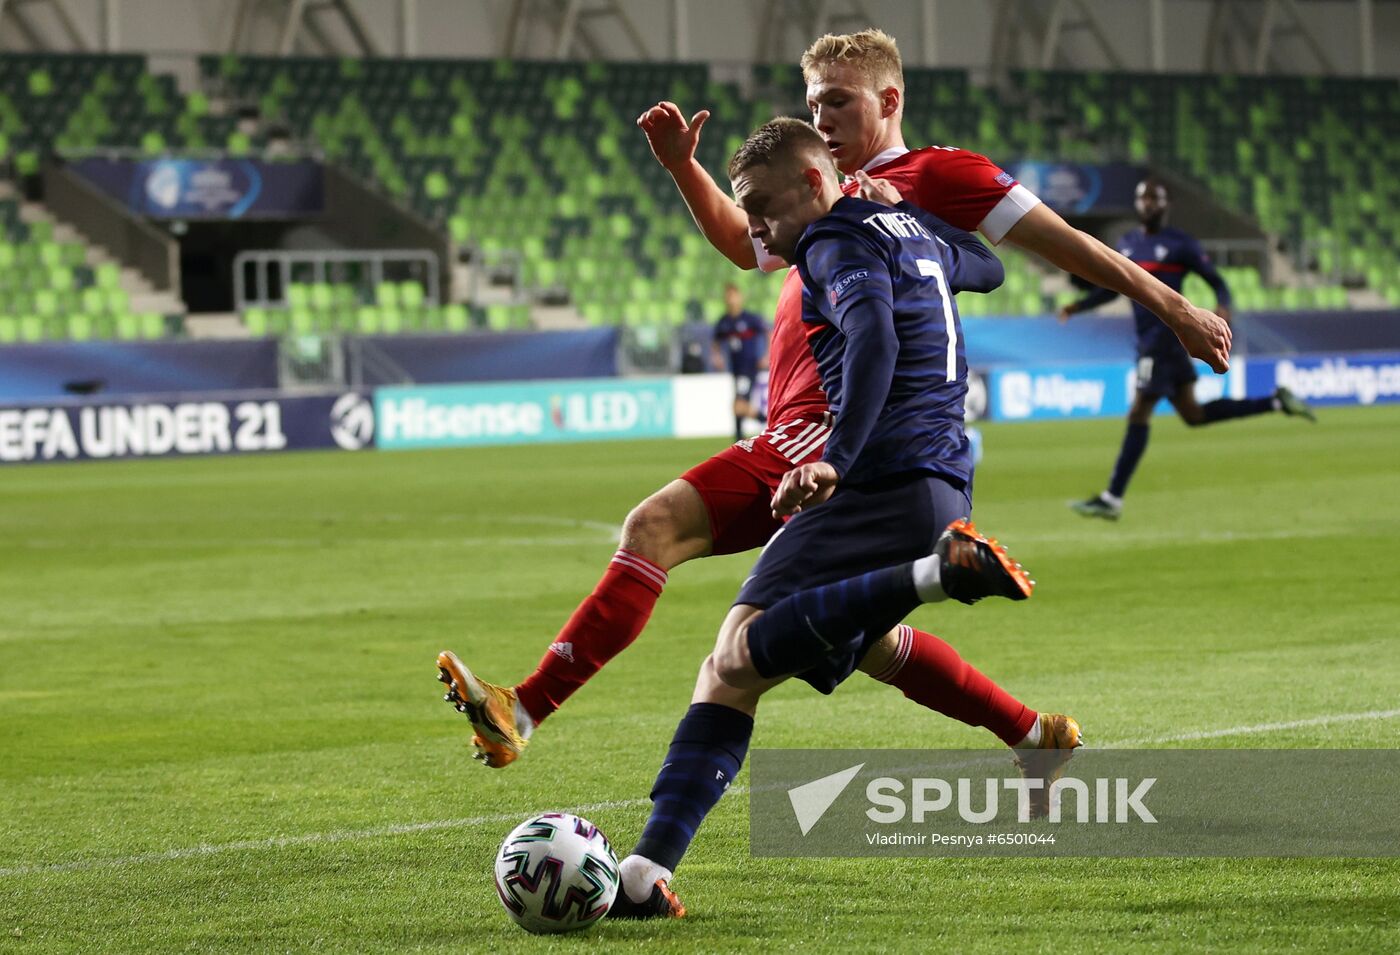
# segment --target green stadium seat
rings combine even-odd
[[[423,306],[425,299],[424,287],[415,281],[406,281],[399,284],[398,291],[398,299],[401,306],[405,309],[417,309]]]
[[[382,330],[381,312],[378,308],[371,306],[363,306],[356,311],[357,327],[359,333],[369,335],[379,334]]]
[[[316,329],[313,312],[309,308],[303,307],[294,307],[289,310],[289,329],[293,334],[302,335],[308,335],[314,333]]]
[[[381,309],[396,308],[399,304],[399,286],[392,282],[380,282],[375,289],[375,302]]]
[[[466,332],[470,327],[470,318],[467,308],[460,304],[455,303],[445,306],[442,312],[443,326],[445,330],[452,332]]]
[[[93,320],[90,316],[80,313],[67,317],[67,338],[76,341],[87,341],[94,336]]]
[[[105,289],[114,289],[120,287],[120,271],[118,266],[112,263],[100,263],[94,271],[95,282],[98,288]]]
[[[267,336],[269,330],[268,315],[265,309],[257,307],[250,307],[243,312],[243,322],[250,335],[257,337]]]

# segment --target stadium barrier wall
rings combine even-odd
[[[728,436],[733,428],[734,381],[730,375],[714,374],[645,379],[589,379],[458,386],[423,386],[331,391],[315,394],[262,391],[153,395],[120,399],[97,397],[21,403],[0,402],[0,464],[53,463],[87,460],[259,453],[317,449],[364,450],[607,440],[626,438]]]
[[[1235,398],[1269,396],[1277,387],[1287,387],[1304,400],[1322,406],[1367,405],[1400,401],[1400,351],[1393,352],[1325,353],[1235,356],[1226,375],[1217,375],[1198,361],[1197,400],[1203,403],[1222,397]],[[987,417],[994,421],[1018,421],[1125,416],[1132,402],[1136,383],[1136,368],[1128,362],[1075,365],[1001,365],[981,370],[988,382]],[[1161,414],[1173,413],[1165,401],[1157,410]]]
[[[988,419],[995,421],[1017,421],[1126,416],[1136,391],[1137,369],[1131,361],[1072,365],[995,366],[985,371],[988,382]],[[1198,401],[1205,402],[1221,397],[1244,398],[1246,391],[1245,358],[1234,358],[1230,371],[1223,376],[1215,375],[1205,364],[1197,363],[1199,378],[1195,388]]]
[[[40,402],[66,399],[76,391],[85,393],[97,388],[107,397],[278,389],[278,339],[205,340],[45,342],[0,347],[0,402]],[[377,364],[403,377],[375,377],[367,365],[365,380],[352,383],[359,388],[408,382],[429,383],[566,378],[614,377],[618,374],[617,353],[620,332],[615,327],[572,331],[433,335],[369,336],[339,342],[347,350],[359,341],[374,348],[390,362]]]
[[[46,342],[0,347],[0,403],[26,403],[65,400],[75,392],[101,391],[105,398],[278,389],[278,341],[271,339],[252,340],[119,342],[115,341],[68,342]]]
[[[516,382],[482,385],[378,388],[374,394],[376,445],[385,450],[420,448],[570,442],[627,438],[722,435],[732,432],[734,387],[732,376],[718,374],[657,378]]]
[[[1400,352],[1385,353],[1293,355],[1266,359],[1250,358],[1247,368],[1247,391],[1252,394],[1266,394],[1278,387],[1286,387],[1308,402],[1321,406],[1400,402]]]
[[[620,339],[619,327],[543,332],[503,332],[466,335],[426,335],[362,336],[358,340],[373,347],[418,384],[440,384],[474,382],[617,377],[619,372],[617,358]],[[397,381],[375,380],[369,376],[361,385],[377,386],[402,383]]]
[[[0,464],[255,453],[334,448],[357,450],[373,447],[373,413],[369,395],[352,391],[312,395],[290,395],[272,391],[142,398],[117,401],[85,399],[0,408]]]

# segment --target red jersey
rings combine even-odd
[[[995,243],[1039,200],[983,155],[951,147],[929,147],[903,153],[866,171],[873,178],[889,180],[905,199],[965,231],[980,231]],[[802,319],[803,284],[795,268],[789,268],[776,307],[770,349],[768,422],[773,425],[826,412],[828,406]],[[846,195],[854,194],[859,184],[850,178],[841,187]]]

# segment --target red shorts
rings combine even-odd
[[[803,418],[778,425],[753,438],[739,442],[684,473],[681,478],[697,489],[708,511],[714,555],[738,553],[764,545],[784,523],[771,515],[771,498],[783,475],[800,464],[818,460],[830,431],[829,418]]]

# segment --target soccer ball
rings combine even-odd
[[[566,813],[546,813],[523,822],[506,837],[496,856],[494,871],[498,895],[511,918],[525,930],[537,934],[566,932],[586,928],[603,917],[611,907],[620,888],[619,863],[605,835],[585,819]]]

